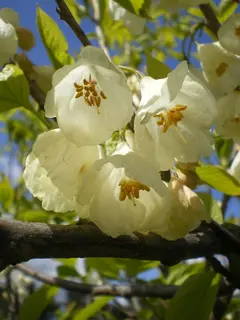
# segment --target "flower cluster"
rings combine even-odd
[[[197,78],[189,69],[187,63],[183,62],[164,79],[155,80],[150,77],[142,77],[140,85],[134,84],[134,92],[141,100],[136,99],[133,108],[132,93],[128,86],[126,77],[122,71],[108,59],[102,49],[89,46],[82,49],[79,60],[75,64],[65,66],[54,73],[52,79],[52,88],[47,95],[45,105],[46,118],[56,117],[59,128],[40,134],[27,158],[24,178],[27,187],[33,195],[41,200],[44,209],[62,212],[75,210],[81,218],[90,219],[105,233],[113,237],[139,232],[144,233],[153,232],[169,240],[183,237],[190,231],[198,227],[202,220],[210,221],[201,200],[193,191],[183,184],[174,172],[169,182],[162,181],[160,171],[172,170],[176,161],[187,163],[196,162],[203,156],[209,155],[212,150],[212,142],[210,130],[217,113],[215,99],[204,83]],[[125,142],[119,142],[116,149],[112,154],[105,156],[106,141],[111,139],[112,133],[120,130],[125,133]],[[126,130],[128,123],[132,122],[134,116],[134,133]]]

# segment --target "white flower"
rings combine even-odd
[[[170,203],[168,200],[168,189],[162,181],[158,172],[142,158],[133,152],[129,152],[124,155],[117,154],[97,161],[85,175],[83,181],[82,188],[80,188],[77,200],[82,206],[89,205],[89,218],[105,233],[113,237],[131,234],[136,231],[142,231],[144,226],[148,225],[152,222],[160,228],[164,222],[165,212],[170,208]]]
[[[127,83],[131,91],[132,91],[133,97],[132,96],[134,106],[138,107],[140,102],[140,82],[135,74],[130,76],[127,79]]]
[[[19,26],[19,17],[18,13],[10,8],[2,8],[0,11],[0,19],[1,19],[6,23],[10,24],[15,28]]]
[[[233,91],[240,83],[240,57],[237,56],[223,49],[219,43],[215,42],[216,43],[202,44],[198,45],[198,50],[202,69],[205,77],[208,82],[213,86],[220,90],[224,93],[228,93]]]
[[[167,10],[174,11],[174,12],[181,9],[187,9],[185,8],[196,6],[200,4],[209,3],[209,0],[160,0],[159,7],[161,9]]]
[[[200,157],[209,155],[212,151],[210,129],[214,118],[216,115],[216,103],[214,98],[205,86],[200,83],[196,77],[188,71],[187,62],[182,62],[174,71],[170,73],[166,79],[155,80],[149,76],[142,79],[141,84],[142,99],[140,105],[140,109],[137,114],[135,120],[135,145],[136,151],[140,153],[149,160],[155,163],[160,170],[167,170],[172,167],[175,159],[181,162],[194,162],[198,161]]]
[[[230,94],[224,96],[217,101],[217,106],[218,114],[216,119],[216,123],[215,129],[218,134],[228,138],[233,138],[235,142],[240,142],[240,93],[239,91],[235,91],[231,93],[228,93]]]
[[[109,61],[102,49],[97,48],[90,46],[86,46],[81,52],[79,62],[73,65],[65,66],[54,73],[52,82],[53,88],[48,92],[45,105],[46,117],[57,117],[59,126],[66,138],[78,146],[90,145],[94,145],[102,143],[111,137],[112,132],[123,128],[130,120],[133,112],[132,105],[132,95],[126,83],[126,78],[122,71]]]
[[[4,64],[9,62],[10,58],[14,56],[17,50],[18,45],[18,41],[15,29],[11,24],[5,23],[1,18],[0,21],[0,67]]]
[[[205,209],[204,205],[200,198],[192,190],[185,186],[181,184],[181,182],[176,179],[172,179],[168,186],[170,193],[171,197],[170,198],[171,206],[170,211],[166,213],[164,223],[158,231],[158,225],[153,222],[148,228],[153,232],[159,235],[168,240],[175,240],[179,238],[183,238],[187,233],[195,229],[200,225],[202,220],[206,220],[208,223],[211,220]]]
[[[23,176],[27,187],[33,195],[41,200],[44,209],[63,212],[74,209],[76,205],[75,200],[79,186],[85,173],[98,158],[98,148],[95,146],[77,147],[66,139],[59,129],[48,131],[39,135],[33,147],[32,151],[27,158],[25,171]]]
[[[229,170],[229,173],[235,177],[238,181],[240,184],[240,150],[235,157]]]
[[[231,16],[223,23],[218,32],[218,35],[219,41],[223,48],[224,48],[232,53],[239,55],[240,55],[240,15],[239,13],[231,15]]]
[[[128,30],[134,35],[139,35],[143,33],[144,28],[146,21],[146,19],[136,15],[130,12],[113,1],[111,0],[109,2],[109,9],[112,15],[114,20],[119,21],[123,21]]]

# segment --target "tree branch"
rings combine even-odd
[[[219,29],[221,25],[216,16],[210,4],[200,4],[199,7],[204,16],[206,21],[205,24],[210,31],[217,37],[217,34]]]
[[[14,268],[29,276],[42,282],[50,285],[55,286],[74,292],[78,292],[82,294],[88,294],[96,296],[119,296],[128,298],[133,297],[159,297],[163,299],[171,299],[176,293],[180,286],[172,285],[157,285],[141,283],[141,284],[123,284],[112,285],[108,284],[100,285],[95,285],[75,282],[70,280],[66,280],[56,277],[49,276],[40,272],[35,271],[22,264],[19,264]],[[229,287],[224,284],[219,288],[219,296],[226,296],[229,292]]]
[[[56,9],[61,19],[65,21],[73,31],[77,37],[81,42],[84,46],[92,45],[91,44],[86,35],[77,22],[73,16],[71,12],[68,7],[64,1],[65,0],[56,0],[56,2],[58,6],[58,8]]]
[[[143,260],[159,260],[166,265],[174,265],[186,259],[208,256],[215,254],[226,254],[228,249],[218,236],[216,237],[214,231],[203,227],[204,230],[189,234],[185,238],[174,241],[168,241],[154,234],[145,235],[139,234],[132,236],[121,236],[115,239],[108,236],[103,233],[92,223],[86,223],[79,225],[53,225],[42,223],[35,223],[16,221],[0,220],[0,271],[12,264],[12,265],[35,258],[103,257],[108,257],[129,258]]]

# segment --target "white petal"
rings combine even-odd
[[[35,153],[30,153],[26,160],[26,167],[24,171],[23,176],[26,186],[33,196],[38,198],[42,202],[42,206],[45,210],[59,212],[65,212],[75,210],[75,202],[74,198],[66,198],[56,186],[52,182],[47,172],[41,165],[38,158],[33,154]]]
[[[182,61],[173,71],[168,74],[167,81],[165,85],[166,87],[167,88],[163,87],[163,94],[168,94],[169,96],[169,101],[170,101],[174,100],[176,96],[179,92],[183,84],[185,78],[188,72],[188,66],[186,61]],[[165,91],[166,89],[166,93]]]
[[[225,50],[217,43],[207,44],[198,45],[198,49],[200,57],[201,64],[206,80],[213,86],[220,90],[224,93],[228,93],[233,91],[240,83],[240,57],[236,56]]]
[[[229,173],[232,175],[240,182],[240,150],[235,157],[233,162],[229,170]]]
[[[70,198],[75,197],[84,172],[98,159],[98,150],[96,146],[78,148],[73,144],[66,140],[64,136],[59,129],[56,129],[39,135],[33,147],[33,153],[39,160],[41,165],[46,171],[51,180],[61,191],[66,197]]]
[[[240,55],[240,38],[238,29],[240,28],[240,15],[239,13],[231,15],[224,23],[223,23],[218,32],[218,36],[220,44],[227,50],[235,54]]]

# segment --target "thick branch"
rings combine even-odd
[[[56,0],[56,2],[58,6],[57,11],[61,19],[65,21],[73,31],[77,37],[81,42],[84,46],[92,45],[91,44],[86,35],[77,22],[73,16],[71,12],[68,7],[64,1],[65,0]]]
[[[217,34],[219,29],[221,25],[216,16],[212,8],[209,4],[202,4],[199,6],[205,18],[206,22],[205,24],[212,33],[217,37]]]
[[[159,260],[166,265],[172,265],[176,264],[182,260],[216,254],[227,254],[226,247],[219,237],[216,237],[214,231],[207,229],[203,232],[199,232],[188,234],[184,239],[180,239],[176,241],[167,241],[154,234],[144,235],[140,234],[136,236],[122,236],[114,239],[104,234],[94,225],[89,223],[80,225],[50,225],[43,223],[30,223],[18,221],[0,220],[0,271],[12,264],[15,264],[35,258],[56,258],[85,257],[107,257],[130,258],[142,260]]]

